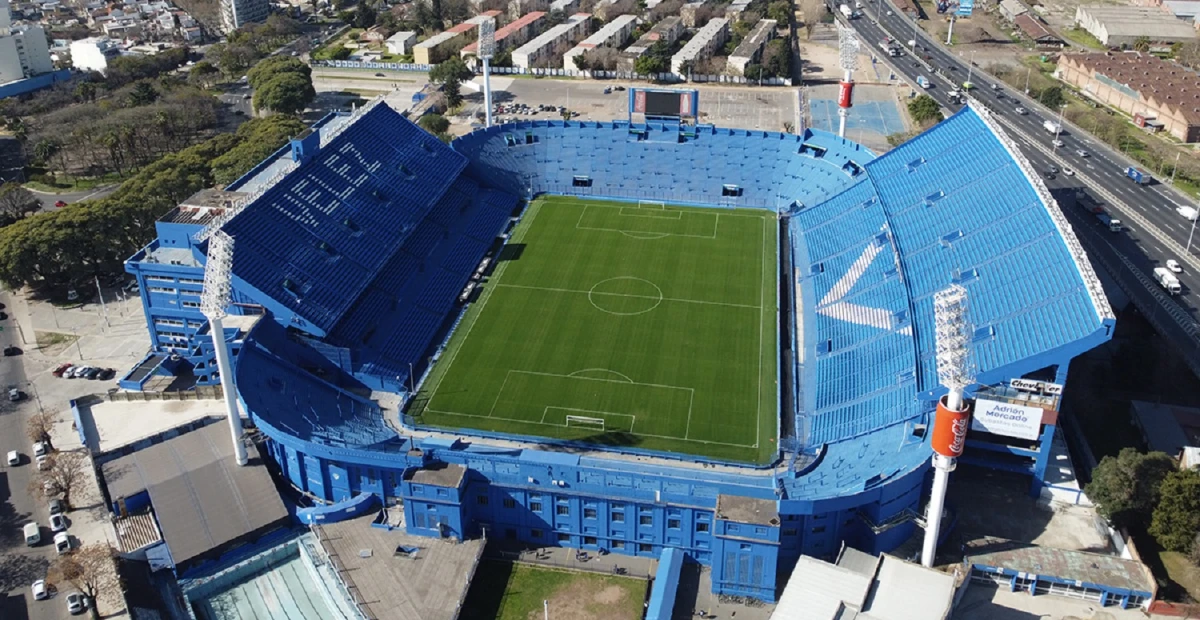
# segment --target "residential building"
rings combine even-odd
[[[549,6],[549,11],[560,11],[566,14],[572,14],[578,12],[581,5],[581,0],[553,0]]]
[[[1162,130],[1187,143],[1200,142],[1200,75],[1177,64],[1165,61],[1151,55],[1134,52],[1109,52],[1105,53],[1066,54],[1060,56],[1056,74],[1059,79],[1073,86],[1092,99],[1133,116],[1138,125],[1149,130]]]
[[[80,71],[96,71],[102,73],[106,73],[108,60],[119,54],[119,48],[116,42],[106,38],[90,38],[71,42],[69,48],[73,66]]]
[[[500,11],[492,10],[480,14],[443,32],[437,34],[413,46],[414,61],[419,64],[437,64],[457,53],[477,36],[477,27],[486,20],[498,20],[503,15]]]
[[[1140,39],[1147,39],[1152,42],[1169,44],[1177,42],[1189,42],[1197,39],[1198,35],[1194,27],[1174,17],[1160,8],[1152,7],[1138,7],[1103,5],[1082,5],[1077,8],[1075,19],[1076,23],[1095,37],[1104,45],[1111,48],[1131,47]]]
[[[390,54],[401,55],[405,55],[411,53],[417,41],[417,36],[415,32],[411,31],[403,31],[396,33],[387,39],[385,44]]]
[[[598,31],[582,41],[574,48],[570,50],[564,55],[563,68],[567,70],[577,70],[574,58],[594,49],[606,47],[617,48],[623,46],[632,34],[637,24],[637,17],[633,15],[620,15],[605,25]]]
[[[510,20],[517,20],[522,16],[532,12],[548,12],[550,8],[549,0],[509,0],[507,15]]]
[[[768,42],[775,38],[777,21],[768,19],[763,19],[758,21],[750,32],[737,47],[728,59],[728,67],[731,73],[741,76],[749,65],[761,59],[762,52]]]
[[[726,9],[725,18],[729,20],[732,23],[740,20],[741,14],[745,12],[752,0],[733,0]]]
[[[685,31],[681,16],[669,16],[660,21],[633,44],[624,50],[618,57],[618,69],[625,71],[634,71],[637,59],[643,56],[655,45],[661,42],[669,47],[676,42]]]
[[[0,84],[26,79],[53,71],[54,67],[49,52],[49,46],[43,28],[35,25],[0,30]],[[7,17],[7,8],[3,12]]]
[[[531,38],[542,26],[548,13],[538,11],[527,14],[495,31],[496,53],[523,44]],[[461,50],[460,55],[464,58],[478,56],[478,41],[474,41]]]
[[[690,74],[697,63],[711,58],[714,54],[729,39],[729,21],[723,18],[714,18],[696,33],[671,60],[671,72],[681,75]]]
[[[591,15],[586,13],[578,13],[569,17],[565,22],[550,29],[520,47],[512,53],[512,60],[513,66],[527,69],[557,64],[556,60],[562,52],[555,52],[565,46],[571,45],[585,37],[589,32]]]
[[[1016,17],[1013,21],[1026,37],[1030,38],[1038,48],[1061,48],[1065,47],[1065,41],[1047,28],[1044,24],[1031,13],[1026,13]]]
[[[704,1],[698,1],[683,5],[680,10],[680,15],[686,28],[694,28],[698,27],[697,21],[698,11],[705,3]]]
[[[228,32],[250,23],[265,21],[269,13],[269,0],[220,0],[220,6],[222,27]]]
[[[593,15],[597,18],[604,22],[609,22],[619,15],[622,8],[616,5],[617,0],[599,0],[593,8]]]

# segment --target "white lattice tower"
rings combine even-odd
[[[203,290],[201,296],[201,311],[208,320],[221,383],[236,461],[240,465],[247,464],[247,453],[242,440],[243,430],[236,399],[236,389],[228,347],[225,337],[222,319],[228,315],[226,310],[231,300],[231,274],[234,242],[232,238],[222,231],[218,230],[209,235],[207,261],[205,268]]]
[[[968,297],[966,289],[956,283],[934,294],[934,301],[937,373],[940,384],[949,392],[938,405],[932,439],[934,476],[926,517],[926,526],[921,562],[928,567],[933,565],[939,536],[949,475],[955,468],[957,458],[965,443],[969,412],[963,401],[963,390],[974,382],[975,375],[969,347],[971,341],[972,329],[967,317]]]
[[[479,57],[482,61],[483,75],[483,88],[485,100],[485,127],[490,127],[492,123],[492,95],[490,85],[490,61],[493,57],[496,49],[495,34],[495,21],[489,18],[479,24],[479,34],[478,47]]]
[[[843,75],[840,85],[838,105],[839,105],[839,137],[844,137],[846,121],[849,115],[849,111],[852,106],[853,78],[854,71],[858,68],[860,49],[860,41],[856,32],[848,26],[838,22],[839,48],[839,65],[843,71]]]

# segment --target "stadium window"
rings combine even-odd
[[[742,196],[743,192],[742,188],[738,185],[727,184],[722,186],[722,197],[738,197]]]
[[[200,308],[200,302],[189,301],[183,301],[182,306],[186,308]]]
[[[560,516],[569,516],[569,506],[564,504],[560,504],[556,506],[556,514]]]
[[[623,512],[614,511],[611,518],[612,522],[624,522],[625,516]]]
[[[638,546],[638,553],[650,553],[653,551],[653,547],[651,544],[640,543]]]
[[[376,481],[376,470],[372,468],[368,468],[366,471],[367,476],[367,485],[374,485]]]
[[[743,551],[751,551],[752,547],[750,544],[746,543],[740,543],[740,550]]]
[[[529,504],[529,509],[534,512],[541,512],[542,508],[542,505],[540,501],[531,501]]]
[[[538,529],[530,529],[530,537],[534,539],[540,539],[542,536],[542,530]]]
[[[625,547],[625,542],[620,540],[612,540],[610,545],[612,549],[617,550],[623,550]]]
[[[783,536],[794,536],[797,534],[797,530],[794,528],[785,528],[781,531]]]
[[[449,496],[448,495],[448,490],[443,488],[438,488],[437,491],[437,495],[443,497]]]
[[[764,527],[756,527],[755,529],[755,533],[759,535],[765,535],[766,533],[766,528]]]
[[[585,508],[583,515],[585,519],[597,519],[597,510],[594,508]]]
[[[516,503],[514,499],[510,497],[503,498],[502,504],[505,509],[511,509],[515,508]]]
[[[557,542],[563,542],[570,543],[571,535],[567,533],[557,533]]]
[[[812,530],[811,530],[813,534],[817,534],[824,533],[826,530],[826,526],[819,526],[812,528]]]
[[[590,545],[594,546],[597,545],[597,541],[596,537],[589,536],[585,536],[583,540],[583,545]]]
[[[160,287],[152,286],[148,288],[149,292],[155,293],[170,294],[174,294],[178,291],[174,288]]]
[[[653,525],[653,517],[650,515],[641,515],[639,518],[639,525],[646,526]]]
[[[510,134],[505,134],[504,139],[507,146],[510,147],[516,146],[517,143],[515,137]]]
[[[704,533],[709,532],[709,523],[699,522],[696,525],[696,533]]]
[[[481,495],[477,496],[477,504],[480,505],[487,505],[488,503],[488,497],[485,495]]]
[[[680,529],[680,520],[678,519],[672,518],[668,520],[667,525],[668,529]]]
[[[535,142],[535,138],[534,134],[530,131],[526,131],[525,136],[525,144],[532,144]]]
[[[424,488],[418,485],[413,485],[412,488],[412,493],[415,495],[423,495],[424,493]]]
[[[592,181],[589,177],[585,176],[574,176],[572,185],[575,187],[592,187]]]
[[[740,533],[740,526],[735,523],[730,523],[727,527],[727,533]]]

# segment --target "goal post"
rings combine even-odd
[[[575,426],[605,431],[605,420],[602,418],[577,415],[566,415],[565,419],[567,427]]]
[[[644,208],[661,210],[665,210],[665,203],[661,201],[645,200],[639,200],[638,205],[639,208]]]

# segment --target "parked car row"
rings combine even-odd
[[[70,363],[64,363],[55,369],[52,373],[55,377],[70,379],[81,378],[92,380],[111,380],[115,375],[115,369],[109,368],[102,368],[83,365],[77,366]]]

